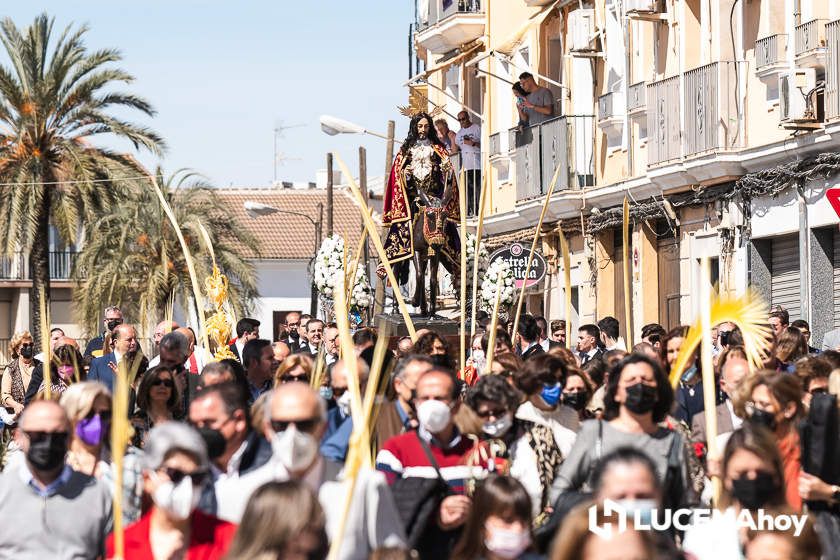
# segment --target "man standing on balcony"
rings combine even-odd
[[[84,354],[84,358],[93,357],[101,357],[103,354],[104,339],[106,334],[112,333],[117,326],[123,323],[123,315],[120,309],[114,306],[110,306],[105,309],[103,324],[106,330],[99,336],[90,340],[87,345]]]
[[[527,116],[529,125],[534,125],[539,124],[553,117],[554,115],[554,103],[552,94],[550,90],[537,84],[532,74],[527,71],[519,75],[519,82],[522,87],[527,93],[525,100],[522,105],[522,110]]]
[[[462,155],[462,167],[465,171],[467,190],[467,197],[466,204],[468,216],[474,216],[478,209],[481,180],[481,153],[480,149],[481,129],[479,125],[471,122],[469,114],[465,109],[458,114],[458,120],[461,127],[456,136],[456,143]]]

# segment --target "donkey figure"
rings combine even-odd
[[[437,309],[438,283],[438,270],[442,259],[446,269],[455,277],[459,272],[458,263],[454,262],[441,252],[446,242],[446,229],[447,219],[446,208],[451,191],[447,189],[442,200],[418,189],[418,210],[414,218],[412,233],[414,249],[413,261],[415,266],[416,284],[412,305],[419,307],[423,316],[434,317]],[[430,265],[429,296],[427,300],[425,276],[428,264]]]

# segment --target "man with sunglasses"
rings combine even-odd
[[[456,135],[456,142],[462,157],[462,167],[465,172],[467,191],[466,207],[468,216],[474,216],[478,208],[478,199],[481,182],[481,128],[478,124],[471,122],[470,115],[466,110],[462,110],[457,116],[461,128]]]
[[[325,432],[326,420],[326,404],[315,390],[305,383],[286,383],[274,389],[265,405],[264,435],[271,440],[278,480],[296,479],[304,481],[317,492],[326,517],[326,529],[330,541],[334,538],[344,512],[340,505],[344,504],[348,489],[348,481],[339,476],[339,466],[323,459],[318,450],[318,443]],[[405,539],[393,498],[382,474],[371,469],[361,468],[357,476],[353,499],[348,513],[341,548],[337,556],[339,560],[367,558],[374,549],[382,547],[405,548]]]
[[[71,469],[64,460],[68,447],[70,424],[64,409],[53,401],[40,400],[29,405],[20,417],[16,440],[26,459],[8,464],[0,478],[0,516],[3,520],[3,529],[0,533],[0,548],[5,556],[20,558],[93,558],[102,556],[105,549],[105,538],[112,528],[112,500],[108,488],[94,478]]]
[[[246,395],[238,384],[227,382],[208,386],[200,391],[189,407],[189,421],[198,431],[207,444],[213,485],[207,487],[200,504],[202,510],[219,518],[238,523],[250,495],[258,486],[272,479],[271,471],[265,467],[273,455],[268,441],[252,429]]]

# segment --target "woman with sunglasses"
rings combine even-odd
[[[209,463],[204,441],[195,429],[180,423],[168,422],[152,429],[148,435],[142,458],[142,483],[144,495],[151,500],[152,505],[139,521],[127,527],[124,534],[125,549],[124,557],[139,560],[150,560],[180,558],[198,558],[209,560],[222,558],[227,552],[236,531],[236,525],[203,513],[195,508],[209,476]],[[107,537],[106,558],[115,558],[114,534]]]
[[[71,385],[61,394],[60,405],[65,409],[71,424],[71,433],[66,462],[72,469],[100,480],[114,493],[115,477],[110,450],[111,394],[105,386],[97,382],[86,381]],[[129,522],[138,518],[140,513],[140,472],[139,457],[134,447],[128,447],[123,462],[123,507],[124,519]]]
[[[156,366],[143,374],[137,393],[137,403],[138,411],[132,416],[131,421],[135,431],[132,444],[142,449],[145,436],[155,425],[174,420],[176,415],[180,410],[180,397],[173,373],[167,366]]]
[[[25,396],[29,386],[35,366],[34,353],[34,343],[30,331],[23,331],[14,334],[10,342],[10,352],[12,360],[7,365],[0,384],[0,399],[2,399],[2,406],[6,408],[8,412],[16,416],[21,413],[25,405]]]
[[[277,369],[275,375],[275,387],[283,383],[298,381],[309,384],[313,368],[313,360],[307,355],[298,353],[291,355],[284,359]]]

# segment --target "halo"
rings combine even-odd
[[[434,109],[430,111],[422,110],[416,110],[407,105],[405,106],[397,106],[400,113],[404,116],[410,118],[414,118],[419,115],[423,113],[427,113],[432,120],[441,115],[444,111],[443,106],[435,105]]]

